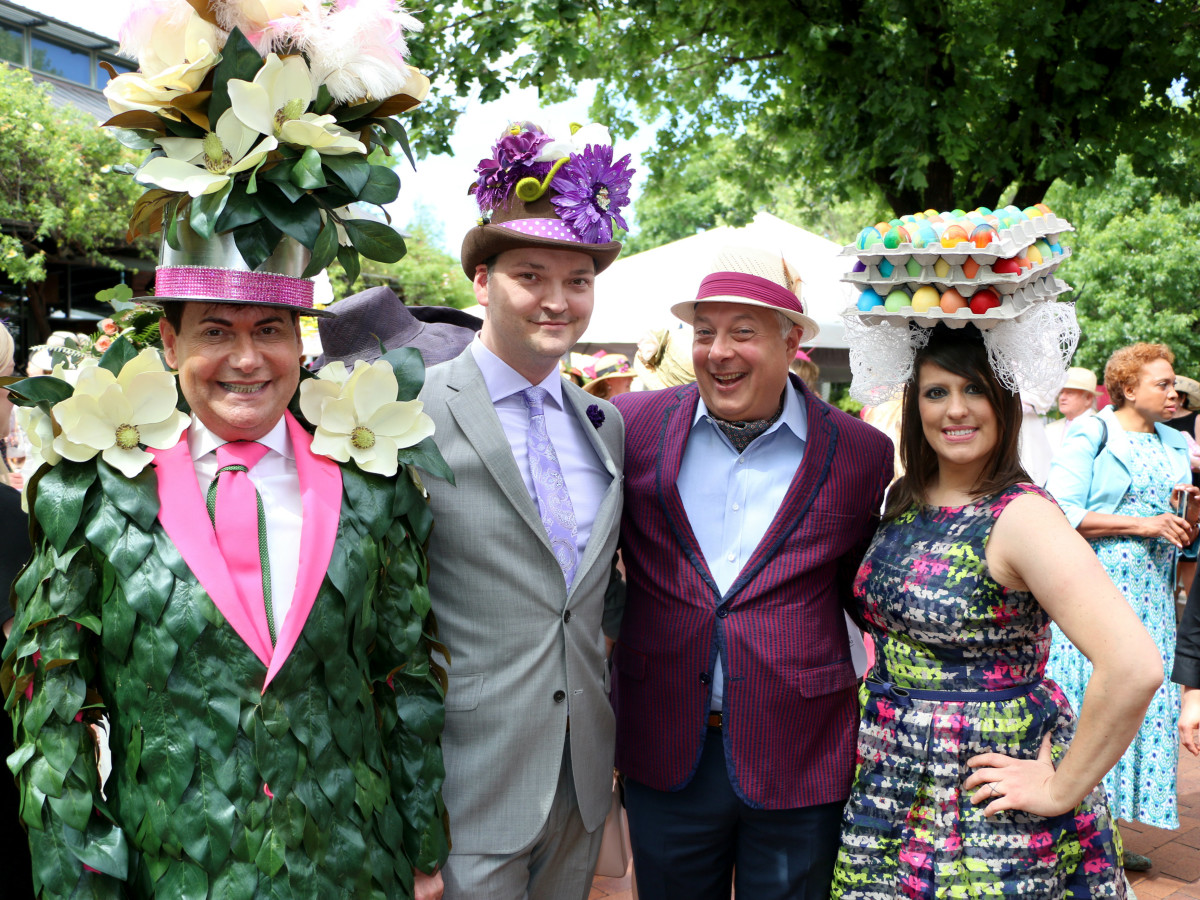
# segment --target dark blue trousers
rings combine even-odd
[[[780,810],[760,810],[746,804],[736,796],[727,773],[721,731],[709,728],[696,775],[683,790],[663,793],[626,778],[625,794],[638,890],[641,900],[729,900],[733,886],[740,900],[828,900],[839,841],[843,802]]]

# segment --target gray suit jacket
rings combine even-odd
[[[426,477],[435,523],[429,546],[430,589],[440,637],[451,653],[443,748],[447,772],[443,794],[450,817],[452,852],[470,854],[514,853],[529,845],[548,818],[560,768],[570,708],[571,759],[576,792],[586,829],[601,827],[610,803],[615,721],[610,705],[602,619],[607,618],[613,637],[623,601],[623,585],[615,575],[615,553],[622,502],[623,422],[614,406],[564,381],[564,399],[583,424],[597,454],[613,478],[603,498],[569,596],[534,502],[519,472],[480,371],[468,347],[458,358],[430,369],[421,396],[427,413],[435,420],[437,446],[455,473],[456,485]],[[594,429],[585,412],[591,404],[603,410],[604,422]]]

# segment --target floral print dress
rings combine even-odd
[[[982,898],[1020,896],[1028,900],[1125,896],[1125,878],[1117,863],[1119,848],[1102,787],[1096,788],[1076,810],[1050,819],[1021,811],[1005,811],[988,820],[962,785],[971,772],[965,761],[989,750],[1027,759],[1036,757],[1044,734],[1051,733],[1054,756],[1060,759],[1075,730],[1075,716],[1061,690],[1043,675],[1050,644],[1049,618],[1031,594],[1003,588],[986,573],[985,549],[994,523],[1010,501],[1026,493],[1049,497],[1033,485],[1020,485],[963,507],[914,507],[879,529],[859,571],[854,589],[877,645],[873,678],[901,690],[865,685],[856,775],[845,813],[832,897],[839,898]],[[903,689],[959,693],[956,698],[921,699],[904,695]]]
[[[1122,820],[1139,821],[1159,828],[1176,829],[1180,827],[1177,808],[1177,777],[1179,737],[1176,727],[1181,707],[1181,687],[1166,678],[1155,694],[1138,733],[1116,766],[1106,775],[1104,783],[1114,815]],[[1157,645],[1167,674],[1173,667],[1176,639],[1174,596],[1176,548],[1164,539],[1117,535],[1098,538],[1091,542],[1099,559]],[[1155,516],[1169,510],[1176,469],[1157,434],[1126,432],[1133,446],[1130,487],[1113,513],[1141,517]],[[1092,670],[1092,665],[1055,625],[1047,672],[1062,688],[1075,710],[1080,708]]]

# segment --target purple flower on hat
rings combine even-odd
[[[605,420],[604,412],[595,404],[591,404],[586,409],[586,415],[594,428],[599,429]]]
[[[631,158],[628,154],[613,164],[613,147],[606,145],[589,144],[581,153],[571,156],[554,177],[551,185],[558,193],[551,201],[563,221],[586,243],[606,243],[612,240],[614,222],[623,229],[629,228],[619,212],[629,201],[628,192],[634,170],[628,167]]]
[[[481,211],[486,212],[508,206],[509,197],[517,182],[526,177],[543,178],[550,172],[552,162],[535,162],[543,146],[551,141],[551,136],[541,132],[523,131],[517,134],[506,133],[492,148],[493,156],[480,161],[476,169],[478,177],[471,190],[475,195]]]

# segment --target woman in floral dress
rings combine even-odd
[[[1044,492],[1030,484],[1017,459],[1020,401],[996,381],[978,330],[937,327],[916,358],[914,379],[906,390],[900,448],[907,474],[892,489],[880,528],[859,571],[855,590],[876,644],[876,663],[864,686],[857,772],[845,813],[833,891],[835,898],[959,898],[1023,896],[1026,900],[1125,896],[1116,837],[1099,782],[1129,742],[1163,673],[1155,647],[1088,547]],[[1043,677],[1052,615],[1095,662],[1095,690],[1078,721],[1058,686]]]
[[[1155,642],[1166,669],[1170,670],[1175,647],[1176,627],[1173,595],[1177,552],[1195,537],[1187,521],[1172,512],[1180,495],[1195,494],[1184,435],[1164,424],[1174,416],[1178,402],[1170,351],[1165,345],[1140,343],[1116,351],[1105,366],[1105,383],[1113,405],[1069,433],[1054,464],[1046,487],[1066,512],[1068,521],[1090,542],[1101,562]],[[1114,817],[1171,829],[1178,828],[1176,789],[1179,738],[1175,728],[1180,711],[1180,688],[1168,680],[1156,693],[1136,738],[1104,780]],[[1055,627],[1047,672],[1062,688],[1074,708],[1078,709],[1093,672],[1091,662]],[[1128,869],[1149,869],[1150,859],[1129,853],[1124,863]]]

